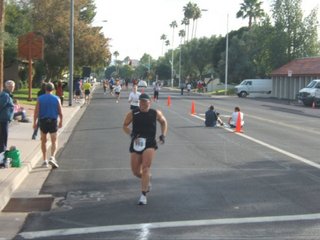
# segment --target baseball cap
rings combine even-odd
[[[143,93],[139,96],[139,100],[149,100],[150,101],[151,100],[150,96],[144,93]]]

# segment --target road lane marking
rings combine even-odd
[[[18,234],[25,239],[30,239],[67,236],[73,235],[94,234],[109,232],[141,230],[146,231],[146,229],[177,228],[175,227],[198,227],[205,226],[228,225],[241,224],[264,223],[286,222],[293,221],[299,221],[320,220],[320,213],[315,213],[313,214],[292,215],[274,216],[251,217],[237,218],[207,219],[199,220],[176,221],[168,222],[161,222],[147,223],[103,226],[92,227],[70,228],[59,229],[28,232],[22,232]]]
[[[280,153],[289,157],[297,160],[315,168],[320,169],[320,164],[316,163],[312,161],[287,151],[274,146],[262,141],[249,136],[243,133],[235,133],[242,137],[261,145]],[[196,115],[191,115],[194,117],[195,117],[204,121],[205,119]],[[230,132],[234,132],[234,130],[229,128],[223,128],[226,130]]]

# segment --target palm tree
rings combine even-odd
[[[113,54],[115,58],[116,72],[118,76],[118,66],[117,59],[119,55],[119,52],[117,51],[116,50]]]
[[[116,50],[113,54],[115,58],[116,61],[118,56],[119,56],[119,52],[117,51]]]
[[[240,4],[240,9],[237,13],[237,18],[238,18],[242,17],[243,19],[248,18],[249,18],[249,22],[248,26],[250,29],[252,25],[252,21],[253,19],[255,23],[256,21],[256,19],[263,17],[265,14],[262,8],[261,9],[262,2],[259,1],[261,0],[244,0],[244,2]]]
[[[185,29],[184,30],[186,35],[187,30],[187,26],[189,31],[189,24],[190,22],[188,18],[184,17],[182,21],[181,20],[181,25],[185,25]],[[185,42],[185,36],[184,38],[184,44]]]
[[[179,59],[179,87],[181,87],[181,72],[182,74],[181,67],[181,56],[182,46],[182,42],[185,38],[185,31],[186,30],[182,29],[179,31],[180,43]]]
[[[130,57],[128,56],[126,57],[125,57],[123,61],[125,65],[126,64],[129,64],[130,60]]]
[[[198,4],[194,4],[194,12],[193,19],[195,23],[194,36],[195,37],[196,37],[197,25],[199,17],[200,19],[202,15],[201,14],[201,9],[196,5]]]
[[[192,19],[193,15],[193,5],[190,1],[186,6],[183,7],[184,14],[184,18],[188,20],[187,23],[188,28],[187,31],[187,43],[189,40],[189,31],[190,19]]]
[[[183,40],[185,39],[186,33],[184,29],[181,29],[179,32],[180,41],[180,45],[181,45]]]
[[[174,57],[174,45],[173,47],[174,43],[174,30],[177,26],[178,28],[177,22],[174,20],[169,26],[173,29],[172,34],[172,42],[171,44],[172,48],[172,52],[171,67],[171,87],[173,87],[173,73]]]
[[[165,41],[167,37],[165,34],[162,34],[160,38],[162,41],[162,56],[163,54],[163,49]]]

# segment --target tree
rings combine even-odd
[[[130,61],[130,57],[128,56],[124,58],[123,61],[124,64],[129,65]]]
[[[189,33],[190,19],[194,18],[193,17],[193,5],[190,1],[188,4],[187,2],[187,5],[183,7],[184,17],[183,23],[184,21],[184,23],[187,27],[187,41],[189,41]]]
[[[205,38],[195,39],[191,40],[188,45],[187,52],[191,61],[191,65],[196,68],[197,71],[200,79],[202,79],[203,74],[206,67],[210,65],[211,53],[212,49],[208,48],[210,47],[209,40],[208,38],[204,37]]]
[[[167,38],[168,37],[164,34],[162,34],[160,38],[161,41],[162,39],[162,56],[163,54],[163,50],[165,42],[165,41]]]
[[[172,53],[171,64],[171,87],[173,87],[173,83],[174,67],[174,31],[176,27],[178,27],[177,23],[175,20],[169,25],[172,29],[172,41],[171,45],[172,49],[171,48]]]
[[[192,18],[193,22],[192,31],[192,38],[195,37],[196,37],[197,23],[199,18],[201,18],[201,11],[197,4],[193,4],[193,14]]]
[[[5,32],[3,36],[4,44],[4,68],[11,66],[15,62],[16,62],[18,51],[17,47],[18,43],[18,37],[26,33],[31,31],[32,27],[31,22],[31,8],[26,4],[20,2],[12,1],[8,1],[6,5],[5,12],[6,10],[5,17]],[[27,72],[27,68],[26,70],[22,65],[19,71],[23,71],[18,75],[24,76],[23,72]],[[26,78],[20,79],[24,81],[27,79],[27,75]],[[18,79],[13,79],[16,80]]]
[[[274,67],[278,67],[287,62],[294,59],[302,57],[309,56],[318,52],[317,41],[317,33],[316,29],[317,21],[316,12],[315,8],[307,18],[303,19],[303,14],[301,8],[301,0],[275,0],[273,5],[273,9],[272,11],[275,24],[275,30],[273,48],[273,55],[276,56],[281,54],[280,58],[282,61],[277,63]]]
[[[47,79],[54,79],[59,78],[68,70],[69,60],[68,54],[69,50],[69,33],[70,7],[68,1],[60,0],[29,0],[32,7],[33,30],[42,34],[45,40],[44,59],[46,70]],[[104,37],[104,36],[101,32],[102,27],[91,27],[92,18],[95,14],[93,10],[95,8],[92,0],[80,0],[75,1],[74,36],[75,55],[74,57],[75,69],[79,74],[83,66],[90,66],[92,67],[105,65],[110,62],[111,55],[108,48],[109,39]]]
[[[186,35],[187,29],[187,28],[189,25],[189,19],[185,17],[184,17],[182,21],[181,20],[181,25],[184,25],[185,26],[184,29],[185,34],[184,39],[184,44],[185,42],[185,37],[187,34]]]
[[[244,2],[240,4],[240,10],[236,13],[237,18],[249,18],[249,22],[248,27],[251,28],[252,24],[252,19],[255,23],[257,21],[255,20],[262,17],[265,15],[263,9],[261,8],[262,2],[259,1],[261,0],[244,0]]]
[[[157,65],[155,69],[155,74],[159,76],[157,77],[162,80],[165,80],[170,79],[171,73],[171,68],[168,61],[165,57],[163,57],[158,60]]]
[[[184,43],[185,35],[186,35],[185,30],[181,29],[179,32],[179,34],[178,34],[180,38],[180,45],[182,45],[183,41]]]

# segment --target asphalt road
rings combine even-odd
[[[161,90],[159,103],[153,103],[153,107],[162,110],[169,123],[169,130],[165,145],[159,146],[152,167],[152,190],[148,196],[148,205],[144,206],[135,205],[140,194],[139,180],[131,175],[128,150],[129,140],[122,130],[123,119],[129,109],[127,101],[128,92],[123,91],[120,103],[116,104],[114,98],[109,95],[103,95],[102,89],[97,89],[90,104],[86,109],[74,130],[70,139],[59,156],[60,168],[51,172],[41,191],[45,194],[52,194],[56,199],[54,208],[50,212],[31,213],[16,239],[134,239],[138,240],[175,239],[304,239],[320,239],[320,201],[319,110],[266,99],[259,99],[231,97],[181,96],[179,92]],[[204,113],[212,103],[225,121],[237,104],[245,114],[246,125],[242,134],[235,133],[225,128],[205,128],[203,123]],[[190,115],[192,100],[195,104],[196,116]],[[167,107],[168,97],[171,96],[171,105]]]

